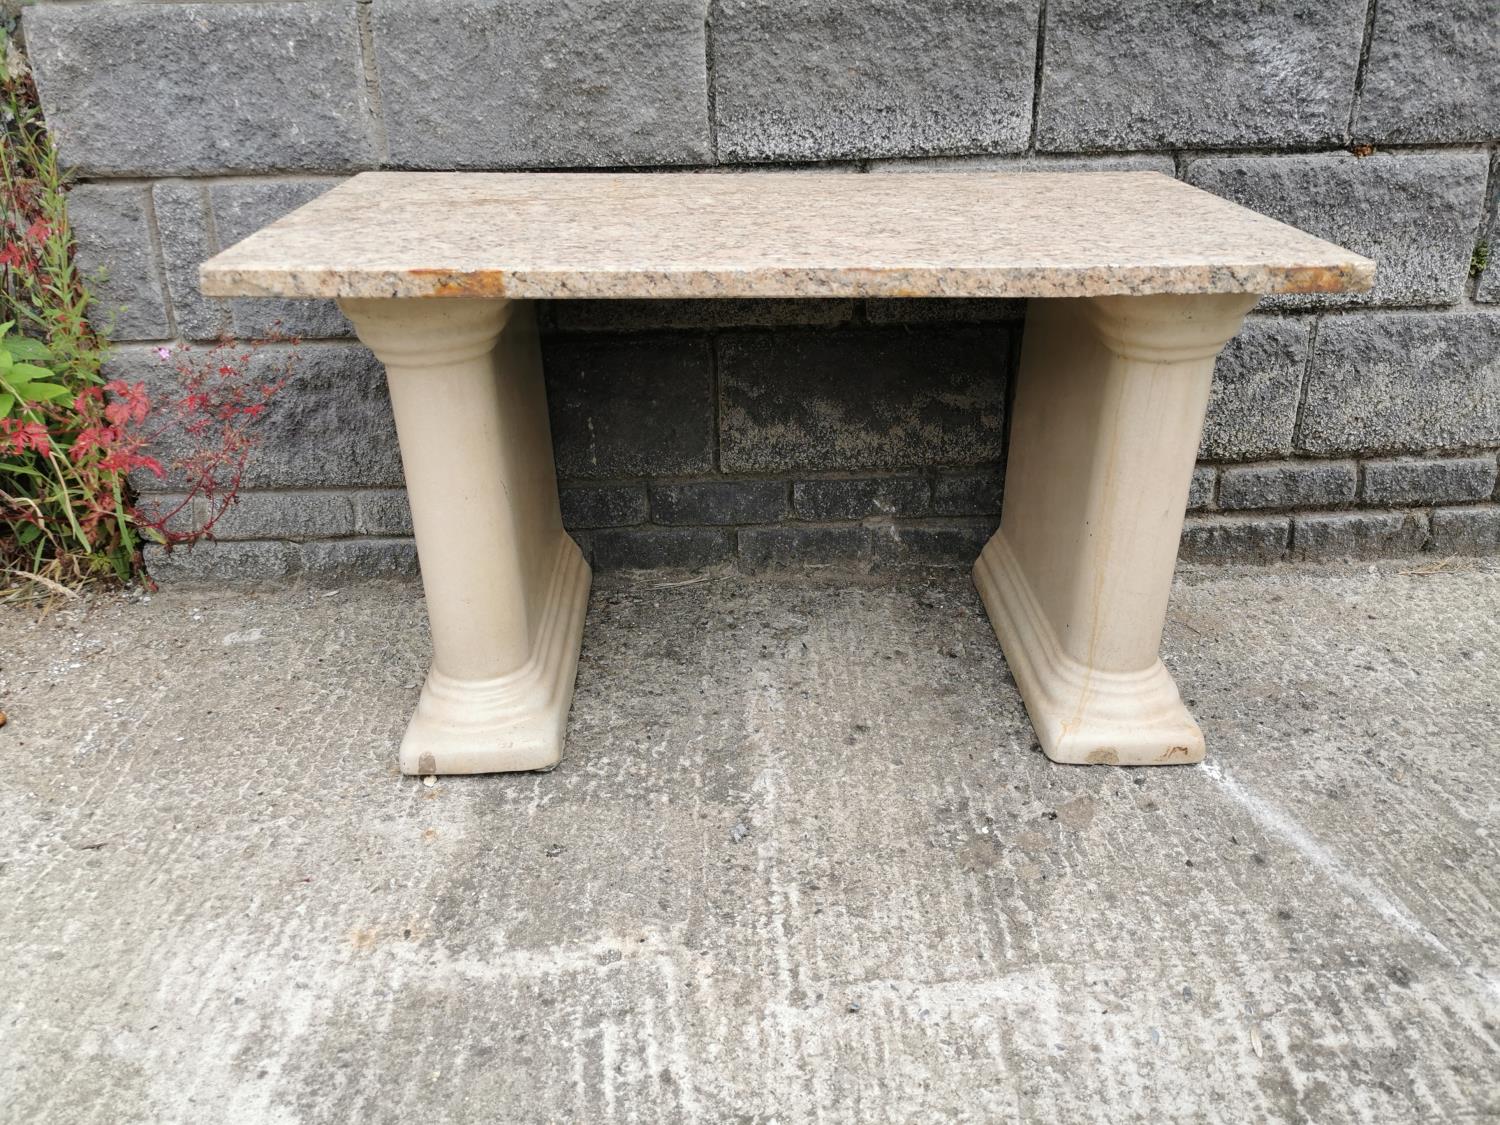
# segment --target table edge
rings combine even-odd
[[[1313,294],[1368,291],[1373,287],[1376,263],[1353,254],[1342,262],[1270,266],[1263,263],[1206,263],[1175,266],[1026,267],[907,269],[777,268],[665,271],[631,270],[451,270],[439,268],[400,271],[260,268],[216,264],[217,255],[199,267],[201,292],[206,297],[321,298],[701,299],[772,298],[1024,298],[1213,293]]]

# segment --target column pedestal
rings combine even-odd
[[[458,299],[347,299],[339,301],[361,338],[386,366],[432,633],[433,664],[400,748],[400,768],[406,774],[455,774],[546,769],[559,762],[571,699],[591,574],[577,546],[563,530],[534,316],[529,302]]]
[[[975,581],[1044,751],[1055,762],[1132,765],[1193,763],[1205,757],[1204,739],[1159,656],[1160,642],[1215,358],[1258,298],[1252,294],[1041,299],[1030,301],[1012,421],[1001,526],[973,568]]]

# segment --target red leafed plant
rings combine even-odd
[[[115,397],[104,409],[107,423],[116,410],[116,442],[129,470],[144,469],[165,480],[169,473],[176,500],[147,514],[138,508],[137,517],[152,539],[171,548],[205,538],[237,498],[247,461],[257,444],[256,424],[289,377],[297,356],[283,353],[272,370],[254,371],[251,358],[262,345],[226,339],[205,350],[183,345],[155,349],[173,387],[172,394],[153,401],[142,383],[104,385]],[[181,448],[165,468],[145,452],[149,449]]]
[[[160,346],[149,389],[145,378],[109,378],[100,371],[106,354],[105,333],[93,323],[90,287],[77,269],[66,209],[67,187],[23,60],[0,28],[0,306],[0,575],[0,597],[35,588],[69,591],[94,579],[150,581],[143,568],[141,546],[151,541],[169,548],[207,536],[237,494],[248,456],[256,444],[254,425],[285,381],[292,358],[270,371],[252,369],[253,346],[227,340],[206,349]],[[148,473],[179,497],[162,512],[143,508],[130,481]]]

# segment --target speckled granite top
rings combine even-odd
[[[589,297],[1068,296],[1200,292],[1319,292],[1369,288],[1374,262],[1158,173],[685,174],[363,172],[202,265],[203,291],[210,296],[403,297],[434,296]]]

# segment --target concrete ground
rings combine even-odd
[[[1209,737],[1208,765],[1147,770],[1057,767],[1040,755],[968,576],[949,572],[883,580],[670,575],[605,576],[595,585],[565,761],[554,773],[420,781],[397,776],[394,751],[424,668],[426,641],[419,588],[405,583],[247,591],[173,589],[147,599],[104,598],[51,613],[0,611],[0,749],[0,1118],[7,1122],[892,1121],[1476,1122],[1500,1115],[1500,563],[1467,561],[1308,571],[1204,572],[1180,578],[1166,638],[1167,657]]]

